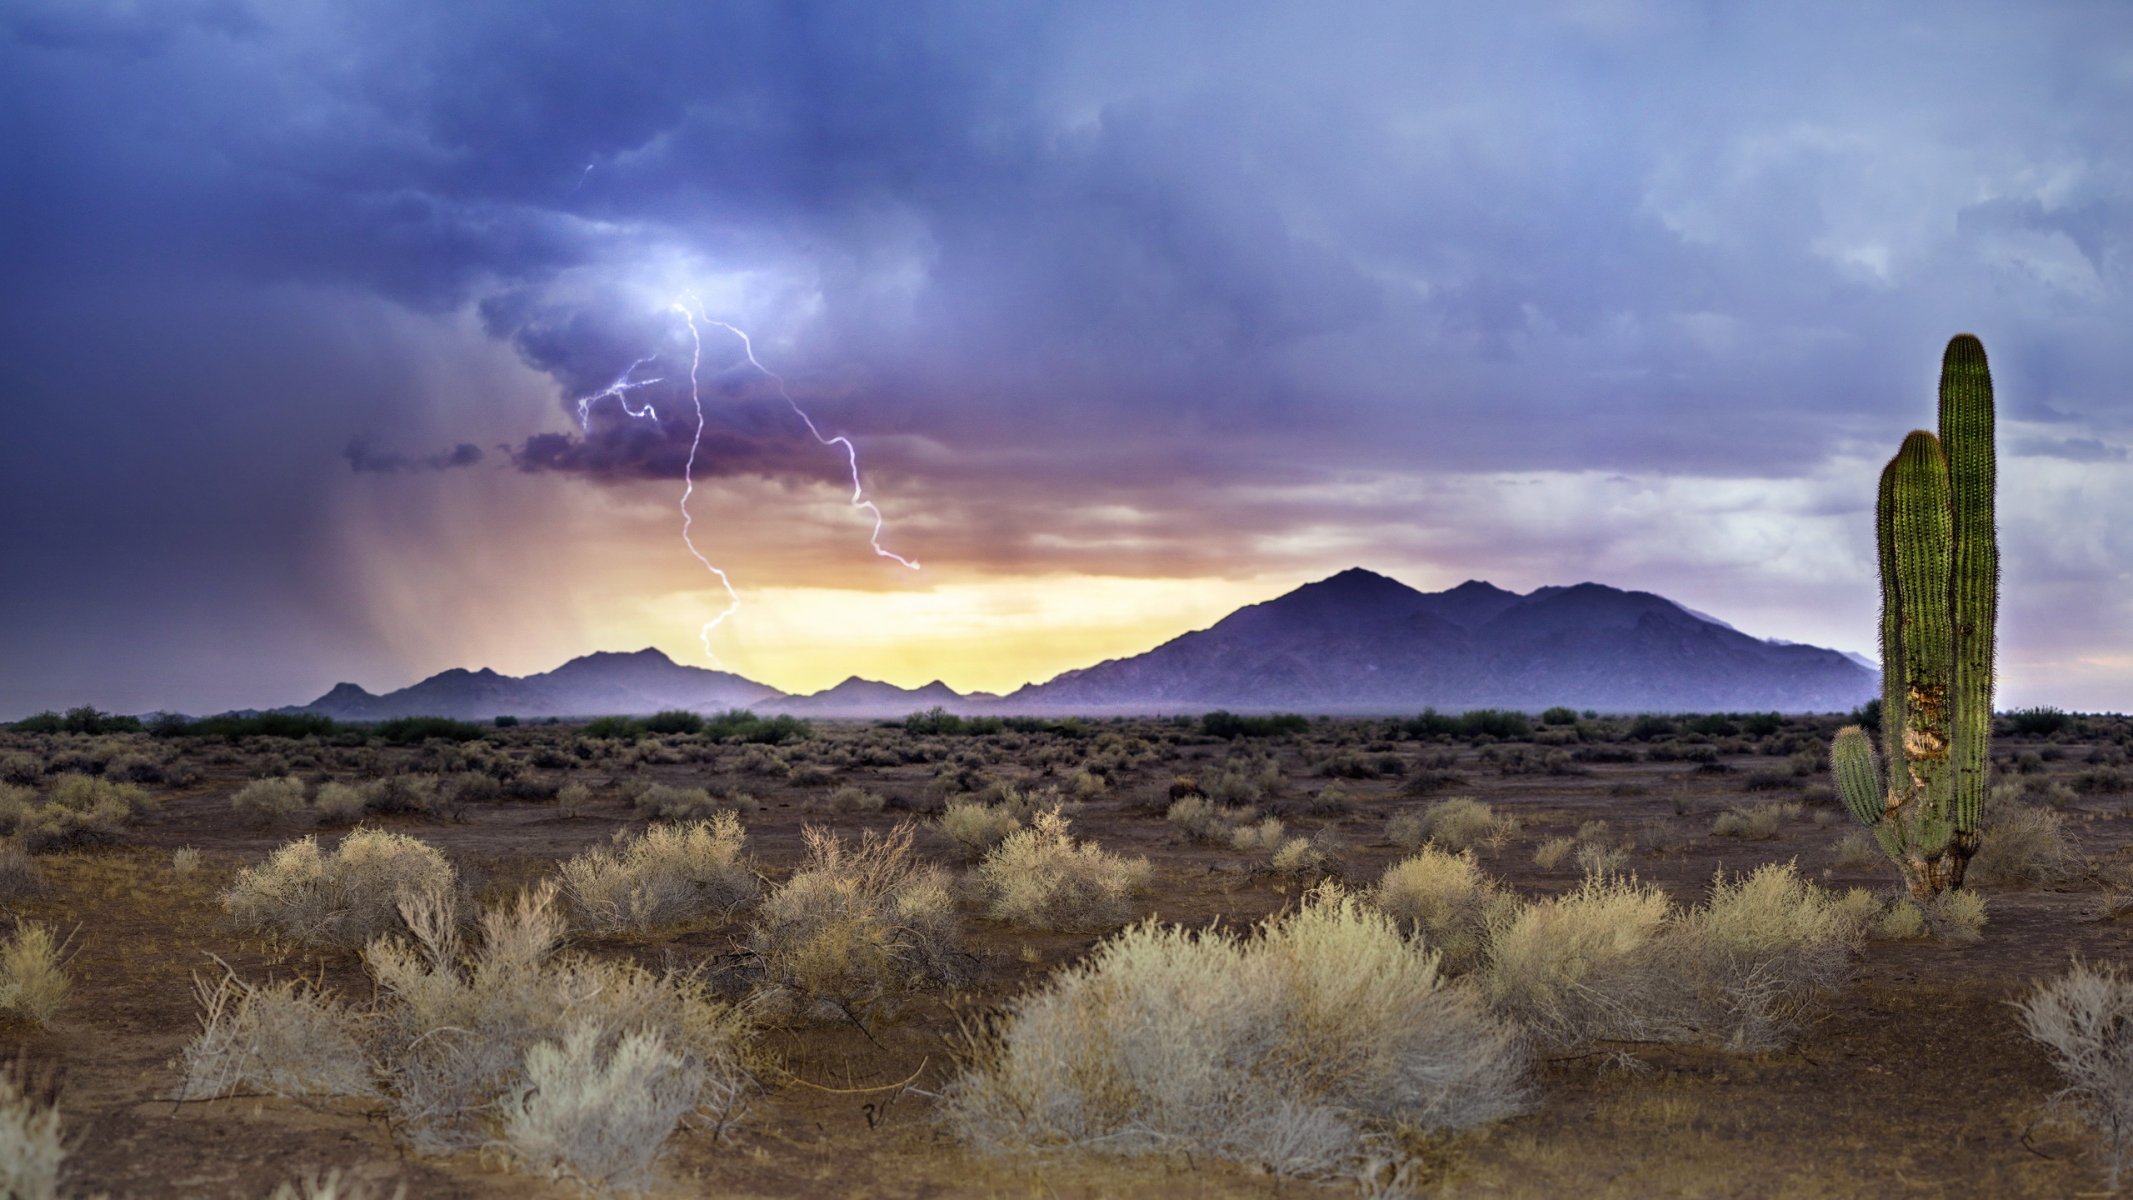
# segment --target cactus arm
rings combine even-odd
[[[1998,569],[1994,505],[1996,467],[1992,384],[1984,349],[1976,337],[1964,333],[1950,340],[1944,354],[1939,392],[1939,429],[1949,472],[1953,530],[1949,603],[1953,621],[1953,668],[1951,686],[1954,826],[1968,844],[1981,825],[1989,759]]]
[[[1885,812],[1885,795],[1878,777],[1871,743],[1863,727],[1852,725],[1839,729],[1832,744],[1831,759],[1836,789],[1846,809],[1860,824],[1871,827],[1880,823]]]
[[[1888,771],[1887,793],[1900,797],[1908,788],[1908,776],[1902,748],[1902,731],[1904,727],[1904,645],[1900,629],[1900,605],[1894,528],[1894,486],[1898,458],[1892,458],[1880,476],[1876,507],[1876,537],[1881,587],[1880,640],[1882,670],[1881,744]]]
[[[1902,644],[1905,710],[1901,741],[1910,784],[1899,804],[1914,805],[1912,851],[1930,861],[1945,851],[1952,796],[1950,690],[1953,659],[1953,625],[1947,603],[1952,527],[1947,463],[1936,435],[1914,430],[1899,451],[1892,491],[1892,519],[1898,580],[1899,626]]]

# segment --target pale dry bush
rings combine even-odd
[[[323,1173],[308,1173],[294,1182],[286,1181],[278,1185],[267,1200],[385,1200],[378,1188],[343,1174],[337,1166]],[[406,1189],[403,1183],[391,1193],[390,1200],[405,1200]]]
[[[1485,951],[1491,927],[1509,918],[1518,902],[1478,867],[1471,852],[1453,854],[1425,845],[1418,853],[1387,868],[1369,898],[1406,932],[1418,935],[1441,955],[1444,970],[1464,973],[1479,963]]]
[[[1596,842],[1579,842],[1574,853],[1574,860],[1583,875],[1607,875],[1620,872],[1628,860],[1628,850],[1620,845],[1612,845]]]
[[[563,784],[557,791],[555,802],[558,811],[563,817],[572,819],[584,816],[590,811],[592,800],[591,789],[583,782],[573,781]]]
[[[605,1057],[629,1034],[656,1030],[668,1050],[701,1067],[689,1106],[725,1115],[738,1108],[747,1082],[741,1055],[744,1027],[736,1010],[711,998],[701,985],[687,977],[654,974],[633,963],[556,953],[563,930],[553,883],[547,883],[483,914],[480,949],[467,951],[451,919],[451,904],[436,893],[407,902],[404,917],[413,939],[382,937],[365,948],[364,961],[382,994],[374,1019],[373,1047],[392,1105],[415,1148],[427,1152],[472,1146],[488,1140],[484,1123],[507,1097],[524,1095],[529,1052],[542,1042],[560,1043],[583,1025]]]
[[[1254,819],[1258,815],[1254,809],[1223,804],[1202,795],[1186,795],[1174,801],[1166,811],[1166,820],[1184,832],[1191,841],[1225,845],[1230,842],[1237,827]]]
[[[1961,944],[1978,941],[1988,917],[1982,897],[1970,891],[1947,891],[1923,902],[1901,894],[1890,896],[1862,926],[1866,936],[1877,941],[1902,941],[1928,937],[1941,941]]]
[[[2025,1034],[2046,1047],[2067,1085],[2053,1098],[2098,1131],[2104,1142],[2108,1188],[2116,1192],[2126,1166],[2133,1161],[2133,983],[2116,963],[2098,967],[2076,961],[2061,977],[2042,982],[2017,1004]]]
[[[1497,845],[1515,833],[1518,827],[1517,819],[1496,814],[1491,807],[1470,797],[1452,797],[1429,806],[1421,813],[1419,831],[1423,840],[1434,843],[1442,849],[1456,853],[1484,844]]]
[[[154,806],[153,798],[141,786],[78,774],[62,774],[51,779],[42,794],[23,787],[0,783],[0,835],[11,835],[32,852],[70,845],[108,841]]]
[[[281,846],[266,862],[240,871],[222,903],[240,929],[275,933],[301,943],[354,948],[399,926],[401,902],[428,893],[449,894],[456,881],[455,871],[439,850],[418,839],[373,828],[359,828],[346,835],[332,854],[320,851],[316,838],[309,835]]]
[[[305,786],[300,776],[287,776],[251,780],[231,797],[231,808],[244,823],[255,828],[266,828],[286,822],[306,811]]]
[[[1229,841],[1232,849],[1242,853],[1271,853],[1279,849],[1286,840],[1286,826],[1278,817],[1268,816],[1254,823],[1238,825],[1231,830]]]
[[[741,856],[745,835],[738,815],[724,811],[712,819],[679,825],[653,824],[639,837],[618,836],[614,849],[595,848],[566,861],[560,868],[564,890],[583,925],[594,930],[644,933],[710,917],[722,917],[752,900],[760,887],[755,871]]]
[[[1467,986],[1442,979],[1435,954],[1399,932],[1390,919],[1332,888],[1321,888],[1298,911],[1268,919],[1249,937],[1141,923],[1116,936],[1015,1003],[992,1032],[977,1038],[971,1068],[947,1087],[944,1119],[963,1140],[988,1153],[1083,1151],[1116,1154],[1179,1150],[1263,1166],[1285,1176],[1330,1177],[1353,1171],[1374,1136],[1392,1127],[1460,1130],[1521,1111],[1530,1101],[1527,1053],[1516,1031],[1494,1017]]]
[[[859,786],[847,784],[833,789],[827,798],[830,810],[842,814],[874,813],[882,811],[886,804],[887,797]]]
[[[2048,884],[2064,881],[2080,872],[2080,858],[2063,834],[2063,817],[2053,810],[2021,801],[2019,785],[2003,784],[1990,790],[1984,810],[1979,849],[1967,867],[1968,877],[1978,882],[2005,886]]]
[[[42,1089],[25,1085],[26,1070],[18,1063],[0,1071],[0,1196],[12,1200],[58,1200],[66,1150],[62,1132],[62,1119],[54,1089]]]
[[[1021,827],[1021,819],[1008,804],[989,804],[973,799],[951,800],[936,822],[941,833],[952,841],[966,858],[972,861],[980,859]]]
[[[40,891],[43,885],[42,876],[28,850],[18,838],[0,837],[0,900],[10,900]]]
[[[1831,863],[1836,870],[1856,870],[1888,862],[1886,855],[1871,835],[1860,829],[1853,829],[1845,834],[1836,845]]]
[[[1542,842],[1536,849],[1533,856],[1534,864],[1544,870],[1553,870],[1581,844],[1571,837],[1555,837]]]
[[[1786,806],[1778,804],[1763,804],[1742,808],[1729,809],[1714,819],[1712,830],[1714,836],[1750,840],[1770,840],[1778,837],[1783,823],[1787,817]],[[1797,804],[1789,806],[1794,816],[1798,813]]]
[[[656,1028],[631,1031],[614,1040],[598,1020],[585,1019],[570,1027],[560,1042],[542,1041],[525,1052],[523,1080],[501,1101],[501,1143],[520,1166],[556,1178],[571,1177],[594,1189],[635,1188],[646,1183],[665,1140],[697,1105],[704,1090],[706,1067],[700,1059],[668,1050],[664,1035]]]
[[[1767,864],[1740,878],[1718,877],[1705,904],[1678,910],[1660,890],[1625,876],[1590,876],[1572,893],[1528,906],[1499,926],[1492,939],[1486,981],[1494,1003],[1550,1044],[1566,1047],[1612,1039],[1703,1043],[1746,1052],[1785,1045],[1848,976],[1858,937],[1857,919],[1844,904],[1800,878],[1793,864]]]
[[[846,1019],[862,1026],[870,1015],[893,1013],[913,994],[961,981],[966,975],[966,958],[957,945],[956,917],[947,874],[917,860],[911,849],[915,828],[906,821],[885,834],[867,830],[855,845],[818,826],[802,827],[808,856],[793,876],[762,900],[748,943],[763,974],[754,998],[768,1016],[799,1021]]]
[[[357,786],[336,781],[321,784],[315,793],[312,802],[312,809],[317,819],[323,824],[336,825],[352,824],[360,820],[368,809],[368,799],[363,789]]]
[[[33,921],[18,921],[13,933],[0,944],[0,1012],[14,1014],[41,1026],[51,1026],[72,988],[66,969],[71,938],[59,938],[49,926]]]
[[[171,866],[174,875],[181,878],[189,877],[199,870],[202,859],[201,853],[197,848],[188,846],[175,850],[172,855]]]
[[[354,1015],[336,999],[294,979],[270,985],[247,985],[226,969],[216,982],[195,976],[195,991],[201,1005],[201,1031],[181,1052],[183,1078],[177,1099],[204,1099],[240,1092],[262,1092],[282,1096],[329,1095],[366,1096],[375,1092],[368,1055]]]
[[[1136,898],[1147,890],[1152,870],[1146,859],[1116,857],[1092,842],[1078,842],[1069,834],[1069,820],[1056,809],[1037,815],[1033,824],[1008,836],[976,868],[978,882],[988,895],[993,918],[1034,929],[1101,930],[1116,928],[1132,917]]]

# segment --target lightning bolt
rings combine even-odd
[[[880,542],[886,519],[877,505],[865,498],[856,449],[849,437],[824,435],[808,413],[792,397],[783,378],[763,365],[755,355],[751,339],[745,331],[676,302],[669,306],[688,326],[691,342],[689,385],[695,426],[684,470],[685,486],[678,503],[682,524],[682,539],[690,554],[716,579],[727,598],[726,606],[700,627],[699,638],[708,659],[716,665],[722,665],[710,642],[713,631],[740,608],[741,600],[727,573],[708,559],[693,541],[693,516],[690,505],[694,490],[694,470],[706,424],[700,385],[703,345],[700,322],[729,332],[740,340],[745,359],[754,369],[772,381],[781,396],[819,444],[844,450],[852,486],[851,507],[864,510],[873,518],[869,542],[876,555],[917,571],[921,564],[885,548]],[[638,369],[660,356],[653,354],[635,360],[606,387],[576,401],[582,430],[589,431],[591,410],[600,400],[612,398],[630,418],[659,417],[649,400],[639,408],[630,407],[630,392],[662,382],[664,377],[633,379]]]

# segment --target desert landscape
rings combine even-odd
[[[2001,718],[1987,838],[1971,880],[1983,914],[1903,913],[1891,868],[1833,801],[1825,750],[1838,718],[1582,716],[1562,709],[1535,720],[1494,712],[1403,720],[1196,718],[971,724],[941,712],[881,723],[743,721],[727,731],[649,733],[640,722],[493,728],[438,721],[305,733],[9,733],[0,757],[17,845],[7,871],[9,916],[55,933],[67,989],[47,1014],[11,1004],[9,1037],[33,1078],[57,1073],[67,1194],[262,1196],[305,1175],[340,1170],[342,1195],[569,1195],[612,1183],[664,1195],[1314,1195],[1367,1194],[1848,1196],[1871,1192],[2075,1195],[2102,1188],[2115,1151],[2056,1096],[2066,1084],[2014,1005],[2075,961],[2117,962],[2126,950],[2130,720],[2037,712]],[[1134,921],[1229,932],[1309,907],[1326,887],[1422,925],[1449,986],[1493,996],[1523,1048],[1500,1116],[1461,1130],[1398,1117],[1367,1121],[1368,1143],[1317,1167],[1212,1155],[1194,1130],[1075,1140],[1028,1129],[1024,1146],[947,1098],[1019,1002]],[[730,1016],[731,1087],[681,1115],[646,1173],[598,1177],[613,1157],[527,1159],[490,1106],[445,1138],[377,1059],[343,1061],[337,1096],[318,1035],[233,1022],[245,999],[288,987],[367,1012],[340,1053],[381,1054],[390,995],[366,969],[361,936],[321,924],[321,906],[360,904],[356,891],[262,899],[239,882],[299,838],[334,851],[369,830],[419,840],[451,867],[448,898],[465,920],[559,882],[560,955],[692,984]],[[1633,1037],[1600,1011],[1542,1010],[1490,989],[1490,934],[1591,877],[1638,880],[1685,910],[1771,863],[1844,905],[1823,962],[1791,964],[1757,1024],[1732,1000]],[[923,920],[876,913],[864,929],[771,900],[800,873],[827,869],[809,837],[885,847],[940,888]],[[693,882],[631,902],[563,865],[665,829],[735,820],[744,839],[722,892],[698,854]],[[985,866],[1006,836],[1056,814],[1100,858],[1017,868],[1088,876],[1080,892],[1002,910],[1012,885]],[[1468,859],[1495,899],[1403,900],[1385,871],[1423,849]],[[1269,1066],[1233,1099],[1248,1109],[1310,1099]],[[762,932],[778,920],[784,939],[835,941],[836,967],[779,957]],[[205,1002],[229,978],[220,1032],[253,1042],[202,1056]],[[72,824],[39,817],[87,787],[105,790]],[[829,874],[865,875],[851,854]]]

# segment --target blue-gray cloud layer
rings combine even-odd
[[[2124,461],[2133,316],[2133,15],[2121,4],[1706,6],[1576,3],[1509,13],[1456,5],[734,3],[705,5],[17,1],[0,12],[0,393],[13,420],[0,446],[0,497],[15,514],[0,553],[40,584],[0,599],[0,637],[68,645],[70,613],[132,611],[130,572],[163,571],[156,630],[207,645],[227,603],[276,607],[342,665],[363,662],[369,635],[304,550],[335,514],[315,483],[336,457],[379,475],[463,464],[471,428],[511,427],[499,466],[600,482],[677,474],[695,426],[683,381],[692,344],[668,301],[698,285],[707,315],[746,324],[810,409],[867,444],[871,470],[929,504],[947,561],[1032,560],[1024,535],[1060,494],[1138,507],[1180,547],[1227,523],[1206,491],[1246,479],[1297,485],[1345,473],[1572,469],[1784,479],[1925,420],[1932,362],[1948,333],[1975,329],[1988,347],[2030,453],[2091,464]],[[705,471],[813,481],[838,474],[729,339],[704,341]],[[419,361],[471,336],[504,344],[551,383],[542,403],[436,382]],[[655,419],[574,406],[644,356]],[[0,685],[0,711],[36,700]]]

